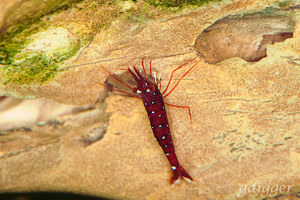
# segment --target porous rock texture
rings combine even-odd
[[[285,9],[284,14],[295,22],[294,37],[267,47],[267,56],[258,62],[249,63],[240,58],[231,58],[215,64],[208,64],[202,60],[180,83],[170,96],[164,100],[172,104],[189,106],[192,114],[193,130],[191,130],[187,109],[168,106],[167,110],[176,152],[180,162],[194,179],[194,185],[183,181],[171,189],[169,182],[171,168],[160,147],[154,139],[141,99],[115,93],[104,94],[104,88],[97,83],[104,83],[109,74],[98,65],[101,65],[113,73],[122,74],[124,66],[140,65],[144,55],[147,70],[151,58],[153,70],[162,75],[162,89],[166,86],[170,74],[176,67],[197,56],[197,51],[192,50],[196,39],[202,31],[217,20],[232,13],[253,12],[262,11],[275,1],[246,0],[237,0],[208,5],[200,8],[186,9],[174,14],[161,14],[160,19],[149,20],[144,23],[122,19],[118,19],[97,34],[91,43],[80,52],[69,67],[54,79],[43,85],[11,85],[1,86],[0,93],[21,98],[40,98],[60,103],[76,105],[85,105],[96,103],[95,108],[58,117],[45,123],[1,131],[0,138],[0,192],[39,191],[63,191],[81,193],[117,199],[145,199],[149,200],[164,199],[199,199],[203,200],[222,199],[256,199],[273,197],[277,199],[296,199],[300,188],[299,116],[300,112],[299,91],[300,18],[298,9]],[[172,87],[184,72],[190,68],[196,61],[192,62],[175,72]]]
[[[203,30],[196,40],[194,46],[205,59],[206,62],[213,64],[232,57],[240,57],[249,62],[256,62],[267,56],[267,45],[277,42],[281,42],[288,38],[292,38],[294,30],[294,21],[288,17],[277,12],[256,12],[258,13],[253,13],[241,15],[234,15],[225,17],[215,22],[214,24]]]

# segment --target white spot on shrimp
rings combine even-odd
[[[141,91],[139,90],[138,89],[136,93],[141,94]]]
[[[168,124],[166,124],[166,127],[168,127]]]
[[[163,127],[161,126],[163,125],[159,125],[159,128]]]
[[[153,93],[154,96],[156,93]]]
[[[167,153],[166,152],[166,156],[169,156],[171,154]]]
[[[158,115],[158,117],[161,117],[161,115]]]
[[[150,92],[150,89],[147,89],[146,92]]]
[[[151,101],[152,105],[156,102],[152,101],[152,103]]]
[[[163,109],[165,109],[164,105],[162,108]]]
[[[143,104],[146,106],[149,104],[145,103]]]
[[[154,111],[150,112],[153,114],[156,112]]]
[[[165,139],[165,136],[163,136],[162,139]]]
[[[163,146],[166,148],[167,146],[168,145]]]
[[[153,125],[151,128],[154,129]]]
[[[149,116],[148,118],[150,119],[152,117]]]
[[[171,170],[176,170],[176,167],[174,166],[170,167],[173,169]]]

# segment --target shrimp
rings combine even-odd
[[[177,70],[193,60],[190,60],[173,71],[171,77],[167,86],[163,93],[160,92],[156,79],[152,77],[152,80],[146,77],[145,69],[143,63],[144,75],[143,75],[133,66],[133,70],[129,68],[127,69],[134,79],[136,83],[136,87],[132,88],[127,85],[127,87],[131,88],[133,92],[139,95],[142,100],[148,115],[153,133],[155,138],[163,150],[171,166],[172,174],[170,181],[172,185],[177,182],[178,178],[184,179],[189,182],[194,180],[193,179],[184,168],[180,165],[177,157],[175,151],[168,121],[165,105],[163,98],[169,95],[175,88],[179,83],[181,79],[201,61],[201,59],[181,77],[173,89],[168,93],[164,97],[163,95],[167,90],[171,80],[173,72]],[[188,108],[189,109],[190,119],[191,117],[189,106],[178,106],[172,105],[176,107]],[[114,78],[123,84],[118,78],[113,75]],[[151,61],[150,63],[150,74],[151,72]],[[117,90],[115,90],[121,92],[123,91]]]

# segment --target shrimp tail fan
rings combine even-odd
[[[193,180],[192,178],[187,172],[180,164],[179,167],[178,167],[174,170],[172,167],[172,176],[170,181],[172,185],[178,181],[178,177],[179,178],[186,180],[188,182],[192,182]]]

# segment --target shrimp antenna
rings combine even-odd
[[[165,96],[164,94],[164,98],[165,98],[173,92],[173,91],[178,85],[183,78],[197,65],[203,58],[201,58],[198,62],[191,67],[188,71],[184,73],[175,85],[171,90],[172,91],[169,91]],[[174,71],[178,70],[180,68],[176,68],[178,69],[173,70],[173,73],[172,71],[171,77],[169,81],[168,85],[164,92],[162,93],[163,95],[166,91],[166,90],[168,87],[171,81],[171,79]],[[181,67],[190,62],[195,59],[195,58],[191,60],[184,64],[184,65],[180,66]]]
[[[100,66],[101,68],[111,75],[114,79],[118,81],[122,84],[128,88],[132,90],[133,88],[128,85],[122,81],[109,71],[101,65]]]
[[[114,90],[121,93],[124,93],[132,97],[134,97],[140,99],[141,99],[141,98],[130,93],[125,91],[116,89],[107,85],[101,83],[97,83],[95,84],[101,85],[106,88],[111,89],[109,90]]]
[[[177,68],[176,69],[172,71],[169,81],[166,88],[165,89],[162,93],[163,96],[164,94],[164,92],[165,94],[168,89],[172,79],[173,75],[173,73],[184,66],[197,58],[198,57],[195,58],[191,60],[190,60]]]

